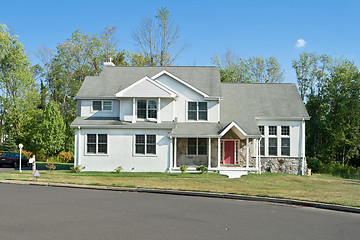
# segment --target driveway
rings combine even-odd
[[[357,239],[360,234],[360,215],[356,214],[259,202],[253,202],[234,200],[154,194],[65,188],[6,184],[0,184],[0,225],[1,239],[77,239],[81,240],[96,239],[157,239],[244,239],[248,240],[257,239],[317,239]]]

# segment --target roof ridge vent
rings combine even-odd
[[[104,66],[107,67],[114,67],[115,65],[116,64],[112,63],[112,57],[110,57],[109,60],[109,62],[104,62]]]

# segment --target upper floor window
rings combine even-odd
[[[281,135],[285,135],[289,136],[290,134],[290,127],[288,126],[281,126]]]
[[[87,134],[87,148],[86,152],[89,154],[107,154],[107,134]]]
[[[92,110],[95,111],[112,111],[112,101],[93,101],[92,104]]]
[[[265,135],[264,126],[259,126],[259,130],[261,134],[261,135]]]
[[[207,106],[207,102],[188,102],[188,120],[195,120],[195,121],[199,120],[203,120],[207,121],[208,117],[207,111],[208,107]]]
[[[157,101],[155,100],[137,100],[137,118],[150,119],[156,119],[157,117]]]

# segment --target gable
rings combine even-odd
[[[144,78],[138,81],[126,88],[119,92],[114,95],[117,97],[135,97],[156,98],[161,97],[164,98],[172,98],[176,97],[176,93],[175,93],[161,84],[156,82],[148,77],[144,77]]]

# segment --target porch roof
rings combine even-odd
[[[223,129],[222,125],[218,123],[198,122],[187,122],[185,123],[177,123],[175,128],[173,130],[168,136],[179,137],[219,137],[219,132]]]

